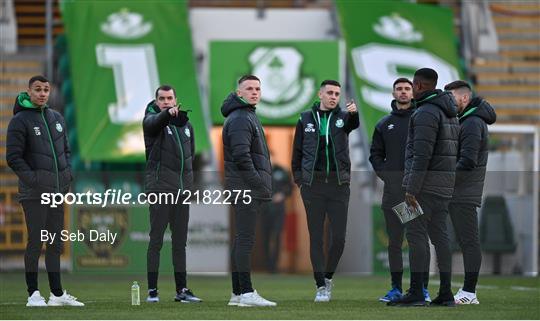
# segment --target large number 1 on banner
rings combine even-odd
[[[144,113],[144,105],[153,98],[153,92],[159,85],[159,79],[154,48],[152,44],[129,45],[107,44],[96,44],[96,53],[98,65],[103,67],[112,68],[115,86],[116,96],[117,102],[109,104],[108,109],[109,116],[112,123],[123,124],[143,121]]]

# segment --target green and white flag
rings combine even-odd
[[[196,75],[186,1],[177,0],[159,1],[86,1],[64,0],[62,4],[62,14],[67,36],[76,111],[76,126],[82,160],[111,161],[144,161],[144,143],[142,131],[142,121],[147,103],[153,99],[156,88],[162,84],[172,85],[176,90],[177,97],[183,108],[192,110],[189,116],[195,131],[197,151],[208,149],[210,145],[202,110]]]
[[[349,68],[355,83],[354,88],[360,102],[359,108],[369,137],[379,119],[390,112],[392,85],[399,76],[411,79],[416,69],[427,67],[436,70],[439,76],[437,88],[442,88],[448,83],[462,77],[462,69],[458,55],[457,40],[453,24],[453,16],[450,9],[429,5],[414,4],[401,1],[362,1],[336,0],[342,33],[346,41]]]
[[[319,85],[323,80],[328,79],[340,80],[341,76],[342,61],[340,51],[340,43],[336,41],[282,41],[278,42],[258,41],[213,41],[210,46],[210,96],[212,120],[213,124],[222,124],[224,120],[220,110],[223,101],[229,93],[236,90],[238,78],[246,74],[253,74],[261,80],[261,100],[257,107],[257,113],[263,124],[268,125],[295,125],[300,113],[310,108],[318,98]]]

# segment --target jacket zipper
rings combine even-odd
[[[183,180],[184,159],[184,156],[182,144],[176,126],[173,126],[178,143],[181,159],[181,163],[180,182],[180,189],[183,190],[183,183],[182,178]]]
[[[56,153],[54,149],[52,138],[47,122],[44,115],[44,110],[46,109],[41,109],[41,115],[43,120],[48,134],[49,140],[49,141],[53,155],[55,166],[56,175],[56,179],[57,191],[60,192],[59,183],[59,179],[58,166]]]
[[[313,162],[310,181],[309,185],[310,185],[311,187],[314,176],[314,171],[316,163],[318,151],[319,143],[319,132],[317,132],[317,144],[315,152],[315,156]],[[315,113],[316,112],[312,111],[312,115],[314,119],[314,120],[317,124],[318,131],[319,129],[320,131],[320,121],[319,123],[316,116],[315,118]]]

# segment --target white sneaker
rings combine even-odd
[[[32,295],[28,297],[27,303],[26,306],[29,307],[46,307],[47,305],[47,303],[45,301],[44,296],[43,298],[38,290],[35,290],[32,294]]]
[[[272,307],[277,305],[276,303],[265,299],[258,294],[256,290],[253,291],[255,292],[252,292],[241,294],[240,302],[239,302],[238,306],[243,307],[253,307],[257,306],[264,307]]]
[[[77,298],[68,294],[64,289],[64,292],[62,296],[58,297],[51,293],[49,299],[48,306],[84,306],[84,303],[77,301]]]
[[[330,300],[325,286],[320,286],[322,287],[317,288],[316,295],[314,301],[315,302],[329,302]]]
[[[333,281],[334,280],[325,278],[325,286],[327,294],[329,300],[331,300],[333,284]]]
[[[473,293],[465,291],[460,288],[454,297],[455,303],[459,305],[471,304],[475,304],[475,305],[479,304],[479,302],[476,296],[476,293]]]
[[[236,295],[233,293],[231,293],[231,297],[228,303],[228,306],[238,306],[240,302],[241,296],[242,295]]]

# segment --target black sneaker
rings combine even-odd
[[[174,299],[176,302],[189,303],[199,303],[203,301],[200,298],[196,297],[190,289],[184,288],[179,292],[177,290],[177,293]]]
[[[430,302],[430,307],[454,307],[456,306],[454,297],[451,291],[446,293],[442,294],[439,293],[437,297]]]
[[[388,306],[405,307],[415,307],[426,306],[426,304],[423,293],[419,293],[419,294],[409,289],[406,294],[402,296],[402,297],[387,303]]]

